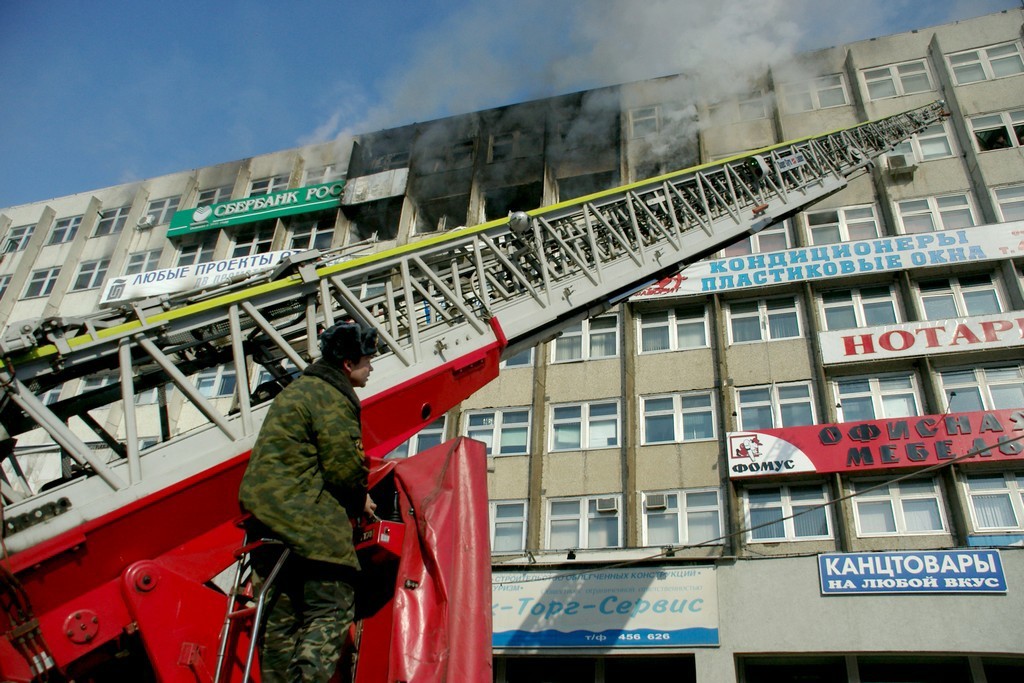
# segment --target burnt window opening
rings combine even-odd
[[[401,152],[394,152],[378,156],[370,164],[371,171],[376,172],[382,172],[409,167],[410,154],[407,150]]]
[[[399,196],[382,200],[369,202],[355,206],[346,207],[345,211],[352,223],[351,234],[351,241],[362,241],[369,240],[375,236],[379,240],[392,240],[396,239],[401,218],[403,202],[403,197]]]
[[[541,206],[543,194],[543,182],[534,182],[514,186],[499,188],[493,188],[484,192],[484,202],[485,220],[489,221],[503,218],[515,211],[527,211]]]
[[[449,197],[445,197],[419,202],[418,207],[415,232],[419,234],[448,230],[465,225],[468,212],[469,200],[469,194]]]
[[[620,184],[618,174],[615,170],[595,173],[557,179],[560,202],[610,189]]]
[[[490,139],[489,162],[494,163],[514,158],[517,152],[519,132],[517,131],[512,132],[492,135]]]

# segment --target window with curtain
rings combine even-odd
[[[946,530],[938,484],[936,478],[927,478],[888,483],[883,480],[866,480],[853,482],[854,499],[858,536],[868,536],[938,533]]]
[[[975,530],[980,531],[1024,531],[1024,473],[1005,472],[1001,473],[967,474],[966,483]]]
[[[752,541],[790,541],[827,538],[831,537],[830,517],[826,487],[822,484],[794,485],[765,488],[751,488],[744,491],[746,505],[748,537]]]
[[[644,546],[694,545],[704,543],[722,544],[722,517],[721,498],[718,489],[689,489],[658,492],[644,492],[643,497],[643,542]]]

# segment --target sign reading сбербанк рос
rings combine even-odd
[[[295,214],[319,211],[339,206],[346,181],[333,182],[234,200],[176,212],[172,218],[167,233],[167,237],[176,237],[202,231]]]

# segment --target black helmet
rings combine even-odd
[[[375,329],[369,327],[353,321],[338,322],[320,335],[320,346],[324,359],[339,366],[343,360],[358,362],[362,356],[371,356],[376,354],[378,337]]]

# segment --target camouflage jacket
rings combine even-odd
[[[360,420],[360,403],[347,377],[332,365],[320,361],[312,364],[275,398],[255,443],[239,493],[241,506],[303,557],[359,568],[353,544],[353,531],[349,520],[362,514],[367,488],[368,469],[362,446]]]

